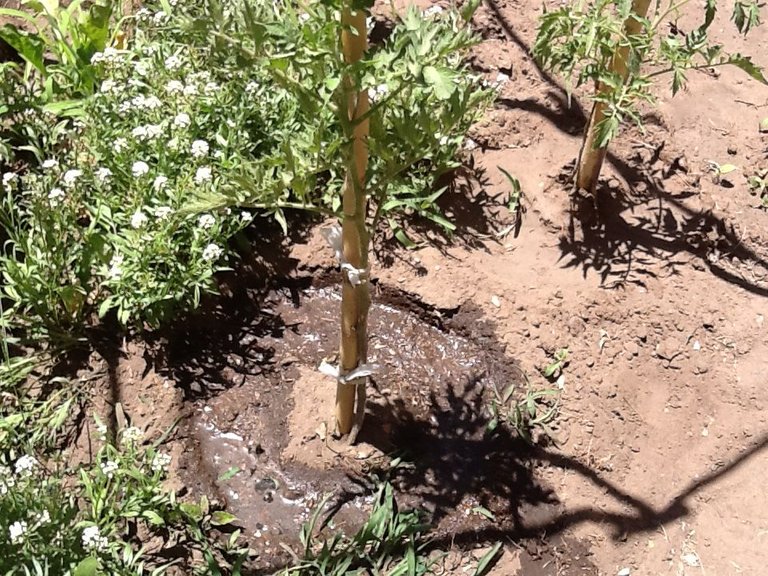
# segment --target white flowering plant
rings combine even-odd
[[[120,323],[155,326],[182,310],[197,306],[203,293],[214,289],[216,272],[226,269],[233,254],[229,240],[252,222],[253,213],[272,214],[286,227],[286,209],[300,208],[338,215],[346,142],[336,109],[344,104],[339,82],[346,69],[337,44],[339,29],[333,6],[313,1],[299,12],[290,1],[239,0],[222,4],[214,0],[150,1],[135,15],[131,41],[120,48],[108,45],[89,59],[96,93],[82,102],[82,116],[75,122],[42,122],[35,152],[38,161],[5,182],[0,218],[9,240],[0,251],[0,263],[5,269],[3,293],[12,305],[4,314],[18,325],[68,333],[114,310]],[[370,220],[387,222],[403,242],[405,220],[415,215],[433,220],[449,232],[454,227],[437,208],[441,176],[460,165],[457,159],[467,130],[493,96],[466,67],[462,55],[477,40],[460,14],[450,10],[422,13],[412,9],[383,43],[371,47],[370,56],[355,67],[353,77],[372,97],[368,186],[372,204]]]
[[[212,559],[214,545],[205,534],[212,524],[223,525],[233,518],[223,513],[196,516],[197,504],[178,502],[174,493],[162,486],[171,462],[170,454],[151,446],[146,446],[141,431],[135,428],[126,428],[120,431],[115,445],[106,443],[103,434],[94,440],[104,443],[91,464],[72,469],[52,461],[44,464],[38,457],[3,444],[0,448],[0,574],[47,574],[59,576],[90,574],[162,574],[167,559],[147,556],[136,533],[156,532],[174,543],[178,538],[191,541],[189,552],[194,548],[202,549],[203,554]],[[235,545],[236,538],[230,542],[234,556],[244,554]],[[195,567],[192,562],[189,568],[204,571],[207,562]]]

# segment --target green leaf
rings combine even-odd
[[[479,561],[473,576],[485,576],[485,575],[490,567],[492,561],[495,559],[502,547],[502,542],[497,542]]]
[[[237,521],[237,517],[227,512],[223,511],[217,511],[212,513],[211,518],[211,524],[214,526],[222,526],[230,524],[235,521]]]
[[[97,573],[100,566],[99,561],[97,558],[90,556],[81,561],[77,566],[74,571],[74,576],[96,576]]]
[[[179,506],[180,510],[188,517],[195,522],[199,522],[204,518],[204,513],[202,507],[195,504],[187,503],[181,503]]]
[[[219,476],[218,480],[224,482],[222,481],[227,481],[231,479],[241,471],[240,467],[233,466]]]
[[[486,508],[482,506],[477,506],[472,509],[472,512],[477,513],[489,519],[490,520],[495,521],[495,517],[493,513]]]
[[[164,519],[160,515],[153,511],[149,510],[145,510],[142,514],[143,517],[149,521],[149,523],[155,526],[161,526],[165,524]]]
[[[725,164],[719,166],[718,172],[720,175],[724,175],[732,172],[738,169],[738,167],[732,164]]]
[[[449,99],[456,89],[456,85],[454,81],[452,72],[446,68],[438,68],[434,66],[425,66],[422,71],[425,82],[432,87],[437,98],[441,100],[445,100]]]
[[[753,63],[751,57],[745,56],[737,53],[729,56],[727,62],[741,69],[753,78],[764,84],[768,84],[768,81],[763,74],[763,69]]]
[[[0,30],[0,37],[4,40],[25,60],[37,69],[41,74],[45,75],[46,69],[44,62],[44,55],[45,45],[43,39],[38,35],[25,32],[10,24],[5,24]]]

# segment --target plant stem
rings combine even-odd
[[[366,203],[365,176],[368,159],[368,144],[369,120],[357,121],[368,113],[369,101],[367,91],[358,89],[353,78],[347,73],[343,79],[343,86],[347,109],[338,111],[344,116],[342,123],[351,142],[347,159],[347,170],[342,191],[342,236],[344,261],[357,269],[367,270],[368,265],[368,233],[366,227]],[[352,284],[347,273],[342,271],[342,296],[340,358],[339,374],[343,377],[367,361],[367,321],[370,299],[368,281],[364,280],[356,285]],[[349,382],[337,384],[336,407],[336,424],[338,433],[349,436],[350,443],[354,442],[364,417],[366,377]],[[360,9],[353,11],[349,4],[344,5],[341,16],[342,27],[341,40],[344,59],[347,64],[353,64],[362,59],[367,47],[366,14]]]
[[[603,101],[595,101],[584,139],[580,155],[576,177],[576,184],[579,189],[584,189],[594,195],[600,173],[607,151],[607,145],[598,147],[598,126],[605,120],[607,104]],[[633,0],[631,14],[624,23],[624,34],[627,39],[638,34],[642,28],[641,19],[645,18],[652,0]],[[629,75],[628,61],[630,50],[629,42],[619,42],[613,54],[609,70],[620,77],[624,83]],[[609,88],[598,83],[596,90],[597,94],[601,96],[607,95]]]

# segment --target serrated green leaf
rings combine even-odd
[[[425,82],[433,88],[435,95],[438,99],[445,100],[449,99],[456,89],[456,85],[453,80],[453,75],[451,71],[446,68],[438,68],[434,66],[425,66],[422,71]]]
[[[768,84],[768,79],[765,78],[762,68],[758,66],[752,61],[751,57],[745,56],[737,53],[729,56],[727,60],[727,63],[731,64],[741,69],[754,79],[764,84]]]

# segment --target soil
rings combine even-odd
[[[371,507],[372,474],[391,478],[402,506],[420,507],[434,525],[433,548],[454,551],[445,559],[446,574],[464,574],[494,542],[505,544],[491,575],[763,575],[768,541],[768,500],[763,477],[768,464],[766,296],[768,292],[768,215],[749,191],[745,177],[768,164],[768,135],[758,133],[758,122],[768,115],[768,88],[731,69],[690,74],[689,90],[672,99],[667,89],[658,87],[659,105],[645,114],[646,130],[626,129],[610,148],[595,208],[571,194],[568,182],[586,115],[577,95],[570,104],[559,82],[537,68],[529,53],[542,3],[490,0],[480,8],[475,22],[487,40],[473,51],[473,64],[492,80],[500,70],[511,76],[496,106],[472,131],[480,147],[467,159],[476,171],[440,201],[459,227],[457,236],[408,250],[380,241],[373,257],[372,359],[381,366],[372,381],[367,421],[359,445],[348,449],[331,438],[329,422],[335,384],[317,370],[320,361],[335,362],[338,273],[317,227],[305,227],[295,242],[269,243],[262,228],[244,288],[224,278],[224,296],[163,335],[95,353],[90,366],[111,403],[155,437],[168,430],[175,465],[172,481],[190,496],[209,492],[238,516],[265,572],[282,564],[280,543],[296,545],[296,527],[328,491],[338,512],[337,528],[353,528]],[[516,383],[522,391],[525,373],[535,387],[551,386],[539,372],[562,347],[568,349],[553,443],[543,438],[532,448],[505,426],[488,435],[486,406],[494,388]],[[757,28],[746,41],[732,34],[724,18],[712,28],[719,39],[768,67],[768,27]],[[519,178],[526,210],[518,227],[505,205],[510,191],[499,166]],[[708,160],[740,166],[718,183],[705,167]],[[278,279],[278,291],[249,280],[266,274]],[[393,453],[412,465],[388,471]]]

